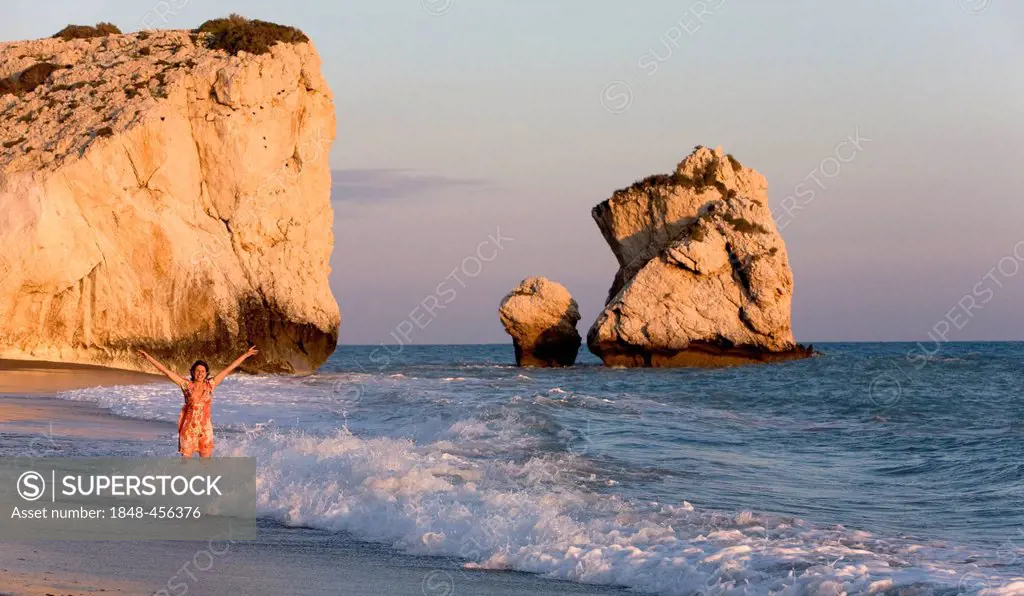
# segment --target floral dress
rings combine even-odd
[[[190,458],[197,449],[201,457],[208,457],[212,455],[214,444],[211,412],[213,385],[207,380],[202,382],[187,381],[181,386],[185,401],[180,413],[178,422],[179,440],[179,451],[185,458]]]

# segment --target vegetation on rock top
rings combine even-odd
[[[251,20],[236,14],[232,14],[225,18],[208,20],[193,31],[208,34],[205,40],[206,46],[211,49],[222,49],[234,56],[243,51],[253,54],[264,54],[270,51],[270,47],[277,43],[304,43],[310,40],[300,29],[259,20]]]
[[[735,196],[735,191],[726,188],[724,184],[716,178],[716,173],[715,169],[716,161],[706,167],[703,172],[697,172],[697,178],[692,178],[678,171],[668,174],[655,174],[637,181],[628,187],[617,190],[613,194],[613,198],[631,192],[642,191],[647,192],[657,189],[664,189],[677,186],[701,191],[710,186],[717,188],[724,194],[730,197]],[[731,155],[726,155],[733,170],[739,173],[743,168],[742,164]],[[702,145],[696,145],[695,151],[702,149]]]
[[[725,186],[715,178],[714,168],[707,168],[701,175],[700,179],[694,179],[678,171],[668,174],[656,174],[637,181],[628,187],[614,191],[613,197],[636,191],[648,191],[669,188],[677,186],[701,191],[712,185],[726,194]]]
[[[687,177],[677,172],[670,174],[657,174],[638,180],[628,187],[614,191],[613,196],[636,191],[644,191],[652,189],[678,185],[685,186],[692,186],[692,181]]]
[[[99,22],[95,26],[79,25],[69,25],[55,34],[53,37],[66,40],[96,38],[97,37],[104,37],[115,34],[122,34],[121,30],[114,24],[107,22]]]

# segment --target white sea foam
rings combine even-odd
[[[337,406],[337,401],[347,395],[333,391],[332,384],[323,382],[305,387],[276,377],[254,377],[238,376],[230,378],[217,388],[214,404],[215,428],[242,430],[267,421],[272,418],[284,421],[299,419],[313,420],[313,414]],[[150,383],[152,384],[109,387],[95,387],[61,392],[57,396],[62,399],[95,403],[117,415],[129,418],[168,422],[176,422],[183,402],[182,392],[169,383]],[[347,379],[355,386],[359,379]]]
[[[81,401],[93,403],[109,410],[117,415],[129,418],[171,422],[177,419],[177,414],[182,402],[181,392],[177,390],[171,385],[154,383],[153,384],[111,387],[98,387],[66,391],[58,394],[60,398],[72,401]]]
[[[422,445],[406,439],[360,438],[341,430],[329,438],[275,433],[230,438],[225,446],[225,455],[256,456],[259,463],[258,506],[260,513],[291,525],[349,532],[364,539],[389,543],[412,553],[448,556],[478,568],[520,570],[578,582],[626,586],[661,594],[883,594],[911,586],[913,595],[955,592],[1000,595],[1018,593],[1024,579],[997,578],[991,569],[962,564],[968,554],[950,545],[883,537],[841,527],[816,527],[798,520],[746,512],[731,514],[698,509],[689,504],[640,503],[587,491],[576,480],[582,461],[573,455],[538,457],[519,464],[467,457],[449,452],[444,443]],[[481,428],[465,424],[451,432],[473,438]]]

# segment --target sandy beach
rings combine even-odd
[[[0,573],[4,574],[0,582],[0,594],[7,594],[30,596],[94,594],[98,592],[116,594],[148,594],[152,592],[143,583],[133,583],[109,576],[100,576],[83,569],[75,570],[60,568],[50,559],[52,555],[32,544],[14,543],[3,541],[0,545]]]
[[[133,371],[106,368],[96,366],[34,361],[27,361],[0,359],[0,396],[11,395],[44,395],[71,389],[96,386],[110,386],[161,381],[162,377]]]
[[[101,542],[83,543],[59,542],[24,544],[0,543],[0,569],[13,571],[17,582],[2,588],[12,594],[93,594],[101,590],[112,593],[169,595],[178,594],[321,595],[326,594],[367,595],[450,596],[454,594],[535,595],[584,594],[637,594],[626,590],[549,580],[527,573],[462,569],[461,562],[442,557],[415,557],[401,553],[387,546],[357,541],[343,534],[285,527],[262,520],[259,525],[259,540],[248,542]]]
[[[56,392],[78,388],[142,383],[158,381],[158,376],[92,366],[9,360],[0,360],[0,436],[9,439],[20,436],[23,448],[13,454],[21,456],[59,456],[62,445],[75,440],[151,440],[172,431],[168,425],[119,418],[92,404],[59,400],[52,397]],[[150,593],[145,585],[93,573],[98,567],[58,568],[41,547],[43,543],[31,544],[2,541],[0,548],[1,593],[34,595],[57,594],[82,594],[100,592],[132,594]]]

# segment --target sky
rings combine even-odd
[[[496,314],[501,298],[524,277],[542,275],[563,283],[580,303],[582,334],[596,318],[618,266],[590,215],[590,208],[638,178],[669,171],[697,145],[719,146],[768,177],[772,208],[787,245],[795,280],[793,326],[797,341],[919,341],[941,332],[947,341],[1024,340],[1024,243],[1024,145],[1024,5],[1008,0],[702,0],[618,2],[593,0],[390,0],[377,2],[229,0],[5,0],[0,10],[0,40],[47,37],[68,23],[115,22],[124,32],[148,27],[187,28],[232,12],[299,27],[313,39],[335,98],[339,134],[331,151],[335,243],[330,284],[342,310],[341,344],[396,343],[396,329],[407,344],[508,342]],[[419,305],[438,295],[446,307],[427,316]]]

